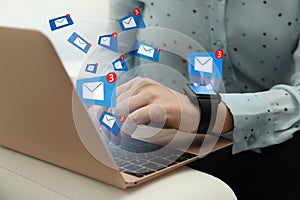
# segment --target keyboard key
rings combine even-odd
[[[124,155],[118,155],[117,158],[121,160],[128,161],[135,159],[134,158],[134,156],[130,156],[126,154],[122,154]]]
[[[122,168],[126,169],[126,171],[133,172],[134,172],[140,169],[142,167],[137,165],[131,164],[128,165]]]
[[[140,178],[144,176],[144,174],[140,173],[133,172],[127,171],[123,171],[123,173],[126,173],[137,177]]]
[[[173,162],[169,164],[168,167],[172,166],[178,163],[174,162]]]
[[[127,165],[129,165],[129,163],[125,161],[121,160],[117,160],[116,158],[115,163],[118,167],[123,167]]]
[[[167,167],[158,164],[149,162],[149,163],[144,164],[144,165],[142,166],[155,171],[166,168]]]
[[[149,175],[155,172],[155,171],[148,169],[145,170],[145,169],[141,171],[138,171],[139,174],[143,174],[144,176]]]
[[[137,165],[141,165],[146,163],[149,161],[140,158],[138,157],[135,158],[129,161],[132,163]]]
[[[141,153],[137,156],[140,156],[138,157],[145,160],[149,160],[155,157],[156,157],[157,154],[149,153]]]
[[[176,161],[180,156],[175,155],[177,156],[173,155],[171,156],[166,158],[166,159],[174,161]]]
[[[190,158],[188,159],[192,158],[197,157],[197,155],[189,153],[185,153],[181,155],[183,156],[181,157]]]
[[[172,161],[157,157],[151,160],[150,161],[154,163],[161,164],[159,165],[168,166],[171,162],[172,164]]]
[[[159,155],[159,157],[164,158],[166,158],[171,156],[174,155],[167,152],[160,152]]]
[[[183,153],[184,152],[180,151],[174,149],[166,148],[164,151],[164,152],[175,155],[182,155]]]
[[[183,156],[179,157],[176,161],[177,162],[182,162],[188,160],[188,158],[182,157]]]

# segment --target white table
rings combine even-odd
[[[0,0],[0,26],[4,26],[20,28],[36,29],[47,35],[54,45],[66,69],[70,76],[77,76],[78,71],[86,58],[87,57],[75,48],[71,48],[66,51],[67,37],[74,31],[78,32],[88,39],[92,44],[97,44],[98,36],[107,33],[107,27],[115,23],[108,19],[108,0],[75,0],[77,1],[61,0],[41,1],[35,0]],[[49,20],[56,17],[62,16],[68,14],[70,14],[75,24],[67,29],[56,31],[54,32],[50,31],[48,19]]]
[[[204,173],[184,167],[137,187],[125,190],[121,190],[78,174],[16,152],[0,147],[0,200],[22,200],[26,199],[31,200],[71,200],[97,200],[101,199],[114,200],[145,200],[162,199],[183,200],[181,199],[196,200],[202,199],[209,200],[215,200],[219,199],[226,200],[234,200],[236,198],[232,190],[222,181],[214,177]]]

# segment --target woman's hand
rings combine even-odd
[[[187,96],[170,89],[150,79],[138,77],[118,87],[117,88],[117,106],[113,112],[120,115],[126,115],[127,118],[122,128],[122,133],[124,134],[131,135],[139,124],[149,124],[152,126],[156,126],[168,128],[172,128],[187,132],[191,132],[196,130],[198,126],[200,118],[200,114],[198,106],[194,105]]]
[[[103,111],[105,111],[119,115],[128,116],[121,129],[121,134],[115,136],[103,127],[102,130],[107,137],[108,141],[118,144],[121,140],[125,143],[129,140],[131,136],[136,129],[138,125],[145,124],[161,128],[172,128],[186,132],[192,132],[197,130],[199,123],[201,117],[199,107],[186,96],[162,85],[150,79],[138,77],[117,87],[116,97],[117,99],[117,105],[115,109],[93,106],[90,107],[89,112],[93,117],[98,119]],[[221,102],[218,108],[216,121],[212,132],[219,133],[225,133],[233,129],[233,118],[229,110],[223,102]]]

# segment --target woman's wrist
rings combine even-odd
[[[216,120],[214,126],[212,130],[213,133],[222,133],[220,134],[226,133],[233,130],[233,117],[230,111],[227,106],[226,106],[224,102],[221,101],[221,102],[218,106]]]

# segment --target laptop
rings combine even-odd
[[[99,132],[90,117],[85,106],[76,93],[72,82],[64,68],[54,48],[48,38],[38,31],[8,28],[0,28],[0,89],[1,93],[0,106],[0,145],[5,147],[92,178],[120,188],[127,188],[136,186],[198,159],[202,156],[232,144],[232,141],[219,138],[215,144],[216,139],[212,135],[210,140],[200,134],[194,135],[193,141],[186,151],[180,150],[180,139],[184,135],[193,135],[183,133],[172,146],[166,146],[173,136],[172,130],[166,130],[166,136],[158,138],[153,137],[147,141],[133,138],[127,146],[106,144],[100,136]],[[210,147],[209,153],[198,149],[204,141]]]

